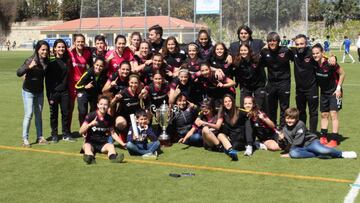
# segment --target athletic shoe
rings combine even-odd
[[[47,140],[42,137],[40,137],[39,139],[38,137],[37,143],[40,145],[47,145],[48,144]]]
[[[63,139],[63,141],[72,142],[76,142],[77,140],[68,135],[69,136],[64,136]]]
[[[352,159],[356,159],[357,157],[357,153],[353,151],[343,151],[341,157],[342,155],[342,158]]]
[[[31,146],[29,140],[25,139],[24,138],[22,146],[26,148],[30,148]]]
[[[354,63],[355,63],[355,59],[354,61],[351,62]]]
[[[122,152],[121,154],[117,154],[116,158],[111,160],[109,160],[113,163],[119,163],[123,162],[124,158],[124,154]]]
[[[51,142],[54,143],[58,143],[59,139],[58,141],[58,136],[56,135],[52,135],[51,138]]]
[[[321,138],[319,139],[321,144],[324,145],[328,144],[328,141],[326,137],[325,136],[321,136],[323,137],[319,137]]]
[[[244,153],[244,156],[251,156],[253,152],[253,149],[251,145],[246,145],[245,148],[246,149]]]
[[[149,159],[156,160],[157,158],[157,156],[153,153],[148,153],[141,156],[143,157],[141,158],[145,159]]]
[[[330,142],[324,146],[326,146],[332,148],[334,148],[338,146],[337,141],[335,140],[330,140]]]
[[[256,149],[263,150],[267,150],[267,149],[266,145],[258,141],[255,141],[255,145]]]
[[[90,155],[88,155],[84,154],[83,159],[85,163],[86,161],[86,164],[90,165],[91,164],[95,164],[96,163],[95,158],[94,156]]]
[[[232,161],[238,161],[237,151],[232,149],[230,150],[229,150],[227,154],[228,154],[228,157],[229,155],[232,159]]]

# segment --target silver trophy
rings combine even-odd
[[[154,105],[151,105],[151,110],[155,118],[155,119],[159,124],[162,129],[162,133],[159,136],[159,141],[165,143],[169,141],[170,141],[170,136],[166,133],[166,129],[170,120],[172,120],[174,115],[174,112],[176,112],[179,110],[178,106],[174,105],[171,109],[168,104],[164,101],[162,105],[158,108]]]

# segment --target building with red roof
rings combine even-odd
[[[76,33],[80,33],[84,34],[88,43],[90,40],[94,41],[94,37],[99,33],[107,37],[109,47],[115,43],[113,41],[117,34],[121,34],[128,36],[133,32],[140,32],[144,36],[148,31],[147,29],[152,26],[157,24],[163,27],[164,32],[163,37],[164,38],[171,35],[176,37],[180,43],[187,43],[193,41],[197,33],[201,29],[207,29],[207,26],[190,22],[176,18],[165,16],[149,16],[147,17],[142,16],[138,17],[111,17],[91,18],[85,18],[73,20],[54,25],[43,27],[40,31],[43,38],[72,38],[72,34]],[[193,33],[195,28],[195,34]]]

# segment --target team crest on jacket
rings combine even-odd
[[[181,58],[176,58],[174,59],[178,62],[180,62]]]
[[[304,58],[304,61],[307,63],[309,63],[311,59],[312,58]]]
[[[280,52],[279,57],[284,58],[285,57],[285,53],[281,53]]]

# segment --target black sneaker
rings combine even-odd
[[[52,135],[51,138],[51,142],[54,143],[58,143],[59,139],[58,141],[58,136],[56,135]]]
[[[86,161],[86,164],[90,165],[91,164],[95,164],[96,163],[95,158],[94,156],[90,155],[88,155],[84,154],[83,159],[85,163]]]
[[[68,135],[69,136],[64,136],[63,139],[64,141],[71,142],[76,142],[77,140]]]
[[[116,158],[111,160],[109,160],[113,163],[119,163],[123,162],[124,158],[124,154],[122,152],[121,154],[117,154]]]

